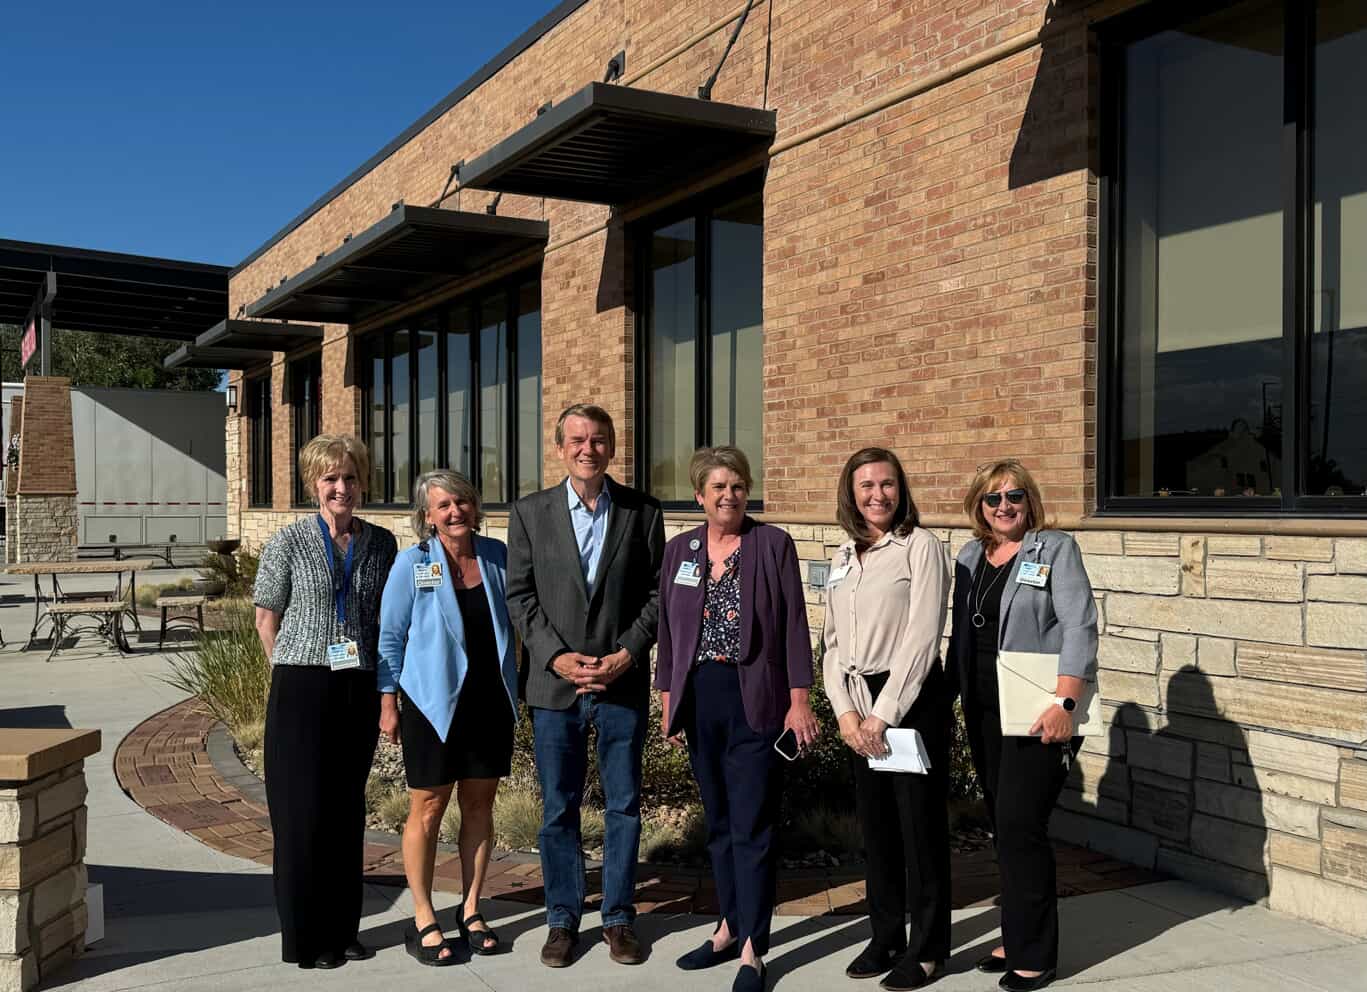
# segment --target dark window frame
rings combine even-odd
[[[273,507],[272,422],[272,398],[271,391],[272,373],[268,371],[263,375],[245,379],[242,386],[246,397],[249,424],[248,451],[249,476],[248,509],[269,509]]]
[[[1118,496],[1124,480],[1124,449],[1120,439],[1122,390],[1121,308],[1124,229],[1120,221],[1124,205],[1123,167],[1126,47],[1230,4],[1213,0],[1199,2],[1166,0],[1117,17],[1098,28],[1101,73],[1100,99],[1099,240],[1104,256],[1098,270],[1098,319],[1097,434],[1099,446],[1097,492],[1099,515],[1198,516],[1367,516],[1367,496],[1318,496],[1305,493],[1310,444],[1309,431],[1311,390],[1313,303],[1309,289],[1312,284],[1314,87],[1316,47],[1316,3],[1285,0],[1282,5],[1284,29],[1282,115],[1279,160],[1281,178],[1282,240],[1282,374],[1280,495],[1251,497]]]
[[[322,355],[320,350],[291,360],[287,367],[287,380],[289,386],[293,461],[291,474],[293,507],[298,508],[311,508],[316,504],[311,493],[305,492],[302,475],[299,470],[298,459],[303,446],[321,432],[321,416]]]
[[[694,294],[695,314],[694,448],[712,443],[712,358],[710,313],[712,220],[716,211],[750,195],[763,195],[765,176],[760,172],[724,184],[632,223],[629,228],[636,318],[635,324],[634,391],[635,418],[633,473],[638,488],[650,493],[649,381],[651,361],[651,330],[648,325],[651,301],[651,239],[653,231],[685,219],[695,218]],[[695,501],[661,499],[663,509],[673,512],[702,512]],[[764,499],[749,498],[746,512],[764,512]],[[762,472],[763,452],[747,452],[747,456],[761,460],[751,468]]]
[[[385,434],[385,492],[368,494],[368,505],[382,509],[407,509],[409,503],[395,501],[395,473],[392,387],[394,338],[397,331],[408,331],[409,428],[407,434],[411,487],[416,478],[419,461],[417,340],[419,333],[437,331],[437,394],[436,427],[439,449],[445,460],[439,467],[451,467],[447,364],[448,340],[453,334],[467,333],[470,339],[471,393],[468,410],[471,452],[469,477],[477,492],[482,490],[483,467],[479,458],[482,412],[479,397],[481,365],[481,303],[490,297],[502,294],[507,335],[505,353],[509,374],[505,389],[504,415],[507,423],[507,449],[503,454],[506,492],[512,499],[483,501],[484,509],[505,509],[515,500],[519,482],[517,456],[520,440],[516,418],[519,387],[513,370],[517,369],[517,324],[520,289],[532,282],[538,286],[538,313],[541,309],[540,290],[541,273],[538,267],[495,280],[457,298],[361,335],[358,340],[363,371],[361,437],[371,438],[374,366],[377,344],[383,353],[385,376],[384,387],[387,427]],[[471,314],[470,324],[463,332],[453,329],[455,314],[463,308]],[[544,357],[539,377],[544,384]]]

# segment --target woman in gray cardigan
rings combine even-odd
[[[976,538],[961,550],[956,561],[949,663],[951,692],[960,691],[971,751],[993,827],[1000,869],[1003,945],[977,963],[980,971],[1002,974],[1001,989],[1041,990],[1056,976],[1058,933],[1055,863],[1046,827],[1082,738],[1074,736],[1073,711],[1088,682],[1096,678],[1097,612],[1078,546],[1069,534],[1046,528],[1041,490],[1025,467],[1015,460],[1001,460],[980,468],[963,502]],[[1025,737],[1002,736],[996,669],[997,653],[1003,650],[1059,655],[1055,696]]]
[[[282,939],[282,959],[305,968],[332,968],[370,955],[357,939],[363,892],[364,789],[377,743],[380,701],[375,678],[381,592],[397,551],[393,533],[354,517],[368,469],[367,449],[347,435],[319,435],[301,449],[298,466],[307,488],[316,496],[320,510],[275,532],[262,552],[254,589],[257,631],[273,667],[265,730],[266,788],[274,842],[273,879]]]

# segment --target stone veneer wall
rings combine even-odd
[[[14,540],[14,562],[59,561],[73,559],[77,547],[79,523],[76,495],[28,495],[20,493],[16,498],[12,509],[6,511],[14,513],[15,527],[10,530]]]
[[[0,992],[26,992],[84,951],[87,922],[87,873],[84,861],[87,831],[86,784],[80,759],[32,782],[0,782]]]
[[[1356,934],[1367,934],[1367,539],[1106,531],[1075,531],[1094,588],[1100,617],[1099,680],[1108,731],[1086,741],[1052,823],[1056,835],[1129,861],[1252,899],[1265,899],[1272,908]],[[834,525],[781,524],[795,540],[805,584],[810,562],[829,560],[845,535]],[[249,511],[243,514],[243,538],[254,547],[298,514]],[[394,529],[402,545],[412,543],[405,514],[382,512],[362,515]],[[807,588],[807,610],[815,642],[823,619],[824,593]],[[965,528],[931,528],[954,555],[971,537]],[[485,532],[505,537],[506,518],[491,514]],[[667,526],[670,537],[697,524],[677,518]]]

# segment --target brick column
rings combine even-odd
[[[243,454],[246,446],[243,441],[242,428],[244,420],[238,413],[246,401],[241,374],[236,372],[229,380],[229,385],[238,391],[238,409],[227,412],[225,419],[225,444],[226,512],[225,538],[240,538],[241,532],[241,512],[243,500],[243,484],[246,477]]]
[[[14,516],[15,521],[14,560],[18,562],[64,560],[74,556],[78,540],[77,494],[69,378],[28,376],[25,380],[20,430],[20,460]]]
[[[67,729],[39,730],[0,729],[0,992],[26,992],[50,977],[84,951],[87,924],[85,851],[87,815],[83,759],[100,750],[100,731]]]

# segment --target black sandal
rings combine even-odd
[[[457,964],[457,959],[447,940],[432,946],[422,944],[423,937],[435,931],[439,932],[442,927],[435,921],[419,931],[411,926],[405,933],[405,945],[407,953],[424,966],[441,967]],[[443,950],[449,951],[445,957],[441,956]]]
[[[459,931],[470,947],[472,954],[487,955],[496,953],[499,948],[499,939],[495,931],[488,927],[487,922],[481,914],[477,913],[466,918],[458,924]],[[485,930],[471,930],[469,925],[475,922],[485,923]],[[479,938],[478,944],[470,938],[472,934]]]

